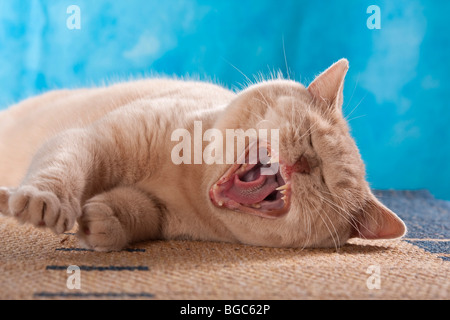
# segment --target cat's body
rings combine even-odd
[[[20,221],[48,227],[58,233],[70,230],[78,219],[79,226],[78,236],[86,246],[100,251],[119,250],[133,242],[151,239],[174,239],[181,238],[248,243],[258,245],[303,247],[340,246],[351,236],[371,238],[389,238],[401,236],[406,229],[399,219],[373,197],[364,178],[364,169],[357,150],[350,137],[344,120],[313,109],[330,104],[342,104],[342,86],[346,63],[341,61],[335,65],[307,89],[294,81],[277,80],[256,85],[239,94],[209,83],[157,79],[119,84],[104,88],[53,92],[31,99],[0,113],[0,184],[8,188],[0,189],[0,212],[14,216]],[[231,164],[175,164],[171,156],[177,142],[172,139],[173,131],[185,129],[194,137],[194,121],[201,121],[203,132],[214,127],[220,130],[268,127],[280,130],[280,162],[284,179],[272,177],[286,183],[290,203],[276,210],[250,209],[249,195],[229,195],[223,186],[223,176]],[[343,177],[331,165],[340,165]],[[309,146],[302,138],[309,131]],[[251,188],[236,187],[242,194]],[[304,131],[302,125],[317,123]],[[251,206],[258,208],[266,198]],[[329,157],[334,157],[336,163],[329,163]],[[276,203],[267,200],[266,207]],[[236,204],[237,199],[242,199],[243,204]]]
[[[86,89],[53,91],[39,96],[28,99],[0,113],[0,156],[0,184],[4,186],[18,186],[24,176],[33,156],[47,139],[59,133],[69,129],[86,127],[111,112],[119,108],[132,109],[137,102],[144,106],[150,114],[159,114],[167,119],[169,127],[165,128],[169,134],[177,128],[184,127],[185,123],[192,124],[194,120],[210,120],[217,116],[218,108],[226,106],[237,94],[210,83],[202,82],[179,81],[168,79],[150,79],[116,84],[108,87]],[[208,116],[207,111],[216,109],[212,117]],[[186,106],[176,106],[181,100]],[[202,118],[201,111],[207,116]],[[164,109],[167,113],[158,111]],[[128,126],[124,122],[124,129]]]
[[[170,157],[173,146],[170,142],[172,132],[179,128],[193,129],[194,121],[201,121],[205,127],[211,127],[226,105],[235,97],[235,93],[209,83],[168,80],[159,79],[119,84],[104,88],[69,91],[55,91],[26,101],[0,114],[1,141],[0,178],[2,186],[17,187],[25,175],[34,155],[46,140],[69,129],[84,128],[91,126],[93,122],[97,121],[106,126],[117,126],[107,138],[92,132],[92,135],[108,148],[107,144],[111,142],[110,149],[105,150],[104,157],[114,157],[113,152],[119,152],[122,161],[133,163],[134,167],[127,172],[115,167],[114,160],[109,165],[109,171],[100,175],[111,175],[106,179],[115,181],[109,185],[93,185],[94,191],[84,195],[83,202],[93,196],[100,190],[107,190],[119,185],[137,185],[144,191],[155,197],[164,207],[164,214],[159,237],[167,238],[192,237],[202,239],[233,240],[229,233],[225,231],[218,221],[208,221],[208,215],[201,214],[209,209],[201,205],[206,200],[200,192],[189,192],[192,187],[200,191],[202,169],[194,165],[191,170],[173,164]],[[109,140],[109,139],[123,139],[123,146]],[[181,213],[172,218],[170,213]],[[115,147],[128,149],[114,151]],[[68,136],[66,143],[72,142]],[[99,181],[107,178],[99,176]]]

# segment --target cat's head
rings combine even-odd
[[[257,133],[257,143],[252,143],[248,138],[244,151],[234,157],[235,164],[209,166],[207,186],[211,209],[239,241],[250,244],[270,246],[309,247],[338,247],[352,237],[371,239],[386,239],[402,237],[407,230],[402,221],[391,211],[378,201],[372,193],[365,179],[365,167],[342,112],[344,79],[348,69],[348,60],[342,59],[318,76],[307,88],[296,82],[285,80],[264,81],[241,92],[227,108],[224,115],[215,123],[215,127],[224,133],[232,128],[237,135]],[[256,152],[256,164],[249,164],[252,150],[267,150],[271,157],[265,158],[263,153]],[[236,145],[231,148],[227,145],[224,152],[240,153]],[[268,132],[268,138],[261,138],[260,132]],[[264,167],[272,172],[261,174]]]

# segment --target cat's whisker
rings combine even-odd
[[[358,84],[360,76],[360,73],[358,73],[357,79],[355,83],[355,85],[353,89],[352,93],[348,102],[348,103],[341,109],[345,112],[347,108],[350,104],[352,100]]]
[[[372,233],[365,225],[359,226],[352,220],[351,221],[347,220],[347,222],[349,222],[351,226],[357,230],[361,227],[365,229],[367,232]],[[358,202],[359,206],[357,208],[363,211],[366,216],[367,217],[368,217],[378,226],[379,224],[372,216],[367,214],[364,208],[358,200]],[[352,215],[348,213],[349,217],[352,217]],[[345,200],[348,202],[350,202],[346,199],[343,200]],[[329,194],[333,196],[330,192]],[[346,211],[342,211],[345,213],[346,213]],[[357,192],[359,191],[354,191]],[[336,196],[338,195],[333,195]],[[339,213],[338,211],[337,213]]]
[[[346,202],[349,205],[356,209],[357,208],[362,208],[363,206],[359,199],[360,198],[364,197],[364,193],[359,190],[353,188],[352,193],[357,196],[354,200],[356,201],[356,204],[351,201],[351,199],[348,199],[338,195],[335,192],[334,194],[326,191],[324,189],[322,192],[329,195],[333,197],[335,197]]]
[[[328,204],[333,211],[334,211],[345,220],[352,226],[356,228],[357,226],[354,221],[353,221],[344,215],[346,214],[350,217],[352,216],[345,211],[342,207],[339,207],[339,206],[328,199],[319,195],[320,198]]]
[[[347,121],[349,121],[348,119],[351,115],[361,104],[367,96],[367,93],[359,102],[354,108],[348,115],[344,117]]]
[[[307,244],[308,246],[312,236],[312,224],[311,222],[315,223],[315,220],[312,219],[310,215],[311,212],[308,210],[307,209],[304,213],[305,218],[307,218],[308,225],[307,226],[307,238],[303,245],[302,249],[306,248]],[[313,207],[316,212],[318,211],[316,206],[313,204],[308,200],[306,200],[310,207]],[[316,232],[317,235],[317,228],[313,228]]]
[[[362,207],[361,210],[365,216],[366,217],[370,218],[374,223],[377,226],[381,225],[379,223],[372,215],[368,214],[368,213],[364,207]],[[364,228],[370,232],[372,232],[364,226],[363,226]]]
[[[315,208],[317,215],[322,221],[324,225],[328,231],[331,237],[335,247],[336,251],[338,251],[339,246],[336,240],[334,235],[335,235],[339,238],[338,233],[335,227],[334,226],[333,222],[326,213],[326,210],[320,209],[322,210],[318,210],[317,206],[311,203],[313,202],[310,201],[306,201]],[[328,224],[322,216],[322,213],[324,213],[327,219],[331,224],[331,225],[335,232],[333,235],[333,233]],[[319,193],[317,198],[322,199],[322,197]],[[315,228],[317,234],[317,228]]]
[[[347,203],[352,205],[352,204],[351,200],[338,195],[338,194],[325,191],[327,190],[322,190],[322,192],[333,197],[334,198],[342,199],[343,200]],[[359,191],[360,190],[352,190],[352,192],[354,191],[354,193],[358,193]]]
[[[331,224],[337,235],[337,232],[332,222],[326,213],[326,211],[324,210],[320,210],[322,211],[318,212],[318,216],[320,217],[323,222],[329,233],[332,238],[333,242],[335,246],[336,251],[338,251],[338,245],[336,240],[333,234],[333,233],[326,222],[323,218],[321,213],[324,213],[327,218],[327,219]]]
[[[340,216],[348,223],[355,228],[357,227],[357,226],[353,220],[350,218],[353,216],[342,207],[338,205],[334,202],[320,195],[319,194],[319,198],[327,203],[333,211],[334,211]],[[322,191],[332,196],[334,196],[333,194]]]
[[[368,115],[359,115],[361,116],[357,116],[347,120],[347,122],[351,122],[353,120],[367,116]]]

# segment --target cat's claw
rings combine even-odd
[[[83,208],[81,218],[78,220],[79,228],[77,235],[82,245],[86,248],[101,252],[121,251],[127,244],[127,239],[126,234],[119,220],[115,215],[113,210],[108,205],[96,198],[89,200]]]
[[[77,210],[66,200],[59,199],[53,192],[47,191],[42,191],[33,186],[23,186],[9,194],[8,200],[9,214],[17,219],[20,223],[30,223],[37,227],[47,227],[57,234],[60,234],[73,228],[77,217]]]

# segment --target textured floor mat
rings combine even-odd
[[[377,196],[404,219],[409,229],[407,237],[400,241],[372,241],[354,240],[339,250],[310,250],[266,248],[220,243],[181,241],[164,241],[141,243],[119,253],[97,253],[79,248],[73,233],[58,236],[26,226],[19,226],[11,219],[0,219],[0,299],[270,299],[448,299],[450,290],[449,233],[450,203],[434,199],[428,192],[376,191]],[[73,284],[75,273],[67,273],[68,266],[78,266],[81,289],[68,290],[67,281]]]

